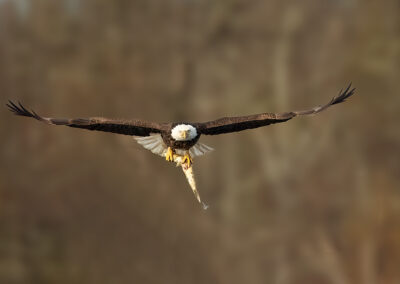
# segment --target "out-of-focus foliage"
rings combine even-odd
[[[198,186],[203,199],[212,206],[206,212],[197,204],[180,170],[140,147],[129,137],[42,125],[32,120],[14,117],[3,107],[0,114],[0,283],[338,283],[400,283],[400,95],[400,1],[325,0],[321,1],[198,0],[136,1],[120,0],[0,0],[0,93],[3,104],[7,99],[20,100],[43,115],[67,117],[104,116],[162,121],[185,120],[208,120],[224,116],[299,109],[326,102],[351,80],[357,88],[357,95],[344,104],[313,117],[297,119],[284,124],[219,137],[202,137],[202,141],[218,150],[194,161]]]

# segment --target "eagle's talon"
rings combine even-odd
[[[188,168],[189,167],[192,165],[193,161],[191,157],[188,153],[186,153],[183,158],[183,164],[186,164]]]
[[[166,155],[165,154],[166,161],[173,162],[174,160],[174,152],[171,147],[168,147],[168,149]]]

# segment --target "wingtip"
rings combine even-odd
[[[351,81],[344,91],[343,90],[343,89],[340,90],[339,95],[333,98],[330,104],[332,105],[344,102],[350,97],[355,94],[355,92],[356,88],[352,88],[352,83]]]
[[[32,111],[28,111],[22,104],[19,100],[17,103],[17,104],[10,100],[9,99],[7,104],[6,102],[6,105],[9,109],[12,112],[16,115],[22,116],[31,117],[38,119],[40,118],[36,113]]]
[[[10,111],[14,113],[15,114],[17,114],[17,110],[14,103],[10,100],[8,100],[8,103],[4,104],[8,107],[9,111]]]

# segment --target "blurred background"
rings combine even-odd
[[[400,2],[396,0],[307,0],[303,1],[257,0],[169,0],[163,1],[129,0],[0,0],[0,136],[0,283],[313,283],[400,283],[400,95]],[[226,116],[305,109],[328,101],[351,81],[358,92],[348,102],[313,117],[305,117],[269,127],[226,135],[200,138],[202,142],[217,150],[194,161],[200,195],[211,207],[204,212],[195,199],[181,170],[144,149],[129,137],[62,127],[50,127],[25,118],[14,117],[4,106],[8,99],[19,100],[43,116],[72,117],[103,116],[113,118],[138,118],[163,122],[179,120],[204,121]]]

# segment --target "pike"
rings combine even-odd
[[[191,188],[195,197],[197,200],[202,206],[204,210],[207,210],[209,206],[206,203],[202,202],[199,193],[198,193],[194,174],[193,169],[193,162],[189,164],[185,162],[185,156],[174,154],[173,156],[173,160],[176,164],[177,167],[181,166],[182,169]]]

